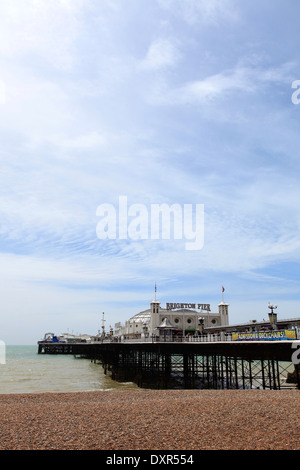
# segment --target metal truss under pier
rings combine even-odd
[[[250,389],[256,388],[276,390],[290,388],[296,388],[300,390],[300,365],[292,363],[292,356],[295,349],[292,349],[292,341],[256,341],[251,342],[183,343],[113,343],[39,343],[39,353],[52,354],[71,354],[101,362],[105,373],[110,373],[113,380],[135,382],[140,387],[158,389]]]

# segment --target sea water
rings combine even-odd
[[[21,393],[66,392],[94,391],[116,389],[129,389],[136,388],[136,385],[132,383],[122,383],[114,381],[107,375],[105,375],[101,365],[90,361],[90,359],[76,358],[72,355],[56,355],[38,354],[38,345],[34,346],[6,346],[5,363],[0,363],[0,394]]]

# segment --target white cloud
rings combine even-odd
[[[173,67],[178,61],[180,57],[180,54],[177,47],[175,45],[171,40],[163,38],[158,38],[151,44],[146,55],[145,59],[141,62],[140,66],[145,69],[154,70],[165,68]]]
[[[175,89],[167,89],[167,85],[163,88],[159,90],[155,89],[153,96],[153,102],[159,103],[172,104],[211,103],[211,101],[219,98],[231,96],[235,93],[245,93],[249,94],[259,93],[264,87],[279,83],[287,84],[290,83],[292,70],[296,67],[294,63],[284,63],[276,67],[252,68],[238,64],[234,69],[222,71],[216,74],[197,80],[184,83],[182,86]]]
[[[9,131],[21,136],[27,141],[44,138],[48,135],[55,132],[61,132],[71,128],[71,124],[74,119],[74,111],[69,100],[70,96],[68,91],[64,86],[49,78],[42,77],[25,67],[14,64],[4,68],[3,74],[6,87],[6,103],[1,107],[0,124],[2,131]]]
[[[8,2],[0,2],[0,53],[5,56],[10,57],[22,57],[23,54],[36,54],[56,67],[64,69],[67,69],[73,65],[73,59],[72,48],[80,32],[81,24],[80,12],[86,3],[82,0],[54,0],[50,2],[46,0],[25,0],[21,2],[18,0],[11,0]]]

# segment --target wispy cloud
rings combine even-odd
[[[285,63],[276,67],[249,67],[238,64],[234,69],[222,71],[204,78],[187,82],[175,89],[169,88],[167,84],[160,90],[155,89],[153,96],[153,103],[158,104],[189,104],[206,103],[210,104],[216,100],[230,98],[234,99],[234,95],[244,93],[248,94],[261,93],[265,88],[270,87],[275,84],[284,84],[288,86],[293,75],[292,73],[295,69],[296,63]]]

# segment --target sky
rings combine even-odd
[[[278,319],[300,317],[300,191],[299,182],[300,106],[293,98],[293,82],[300,80],[299,21],[300,6],[297,0],[57,0],[0,0],[0,264],[1,288],[0,339],[7,344],[36,344],[46,332],[95,334],[101,329],[103,311],[106,329],[148,308],[157,284],[157,297],[164,308],[166,302],[210,303],[212,311],[217,311],[224,285],[224,299],[229,305],[229,323],[234,324],[267,318],[269,302],[277,305]],[[186,249],[186,238],[176,239],[172,230],[168,239],[147,237],[119,237],[120,219],[116,218],[116,237],[99,238],[100,208],[109,207],[120,213],[120,198],[126,198],[129,210],[126,228],[137,229],[138,221],[151,221],[151,208],[156,204],[196,207],[204,207],[203,246],[195,251]]]

